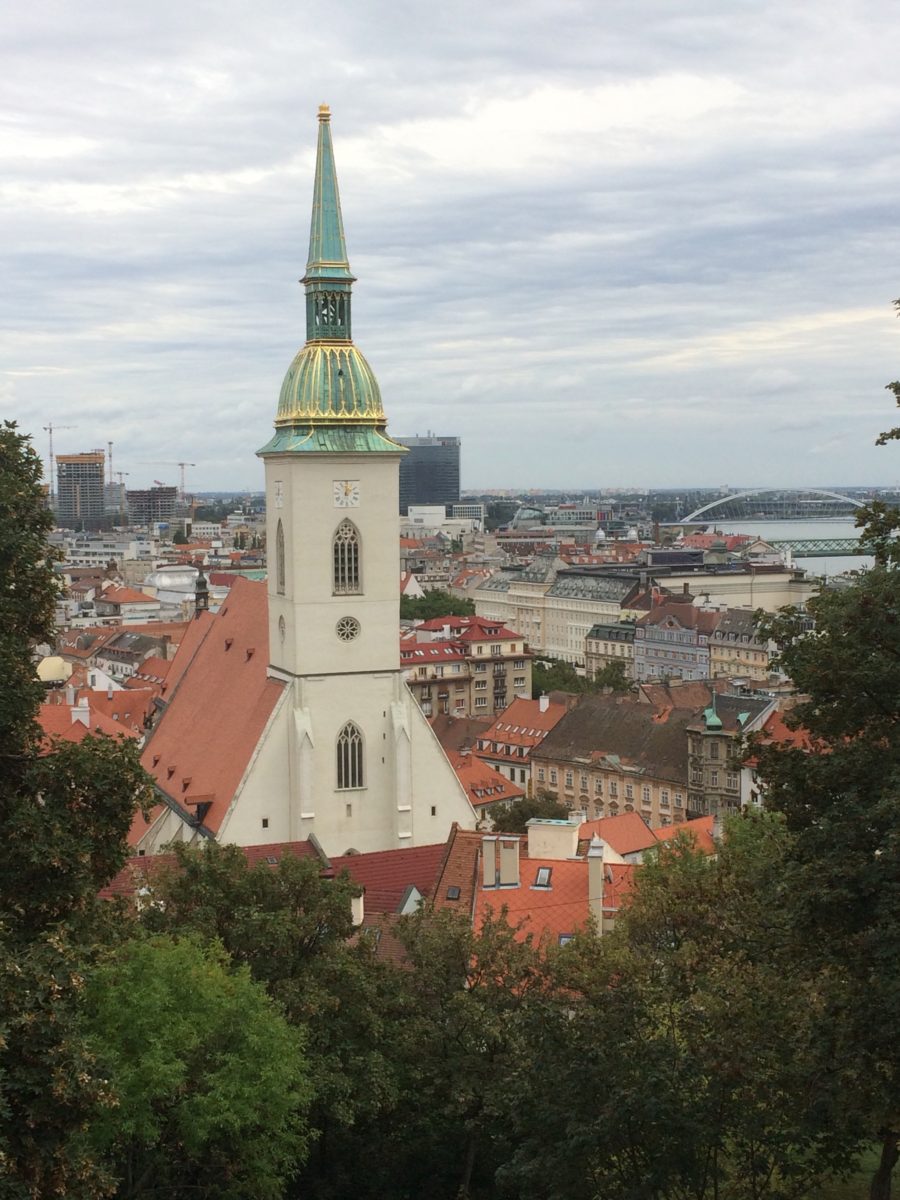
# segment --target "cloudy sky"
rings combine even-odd
[[[463,438],[463,487],[897,483],[900,453],[872,446],[877,432],[896,421],[885,383],[900,376],[900,326],[891,304],[900,294],[900,89],[896,81],[900,12],[896,0],[447,0],[443,3],[204,0],[41,0],[5,5],[0,23],[0,215],[4,261],[0,329],[0,415],[18,420],[47,454],[46,424],[57,424],[57,453],[114,443],[115,465],[133,486],[178,479],[172,460],[189,460],[188,488],[261,487],[262,469],[253,452],[268,439],[282,376],[304,337],[301,275],[305,266],[318,103],[329,102],[355,292],[353,333],[380,380],[391,432],[457,434]]]

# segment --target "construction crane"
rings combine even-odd
[[[180,500],[186,501],[186,491],[185,468],[197,466],[196,463],[184,461],[164,460],[151,460],[143,463],[143,465],[174,465],[180,468]],[[153,481],[158,484],[160,481]]]
[[[55,473],[54,469],[55,463],[53,444],[53,435],[55,430],[69,430],[77,428],[76,426],[66,425],[55,425],[51,421],[42,428],[49,434],[49,474],[50,496],[50,504],[51,508],[55,508],[55,492],[54,479]]]

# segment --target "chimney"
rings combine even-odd
[[[499,844],[499,883],[500,887],[519,886],[519,843],[518,838],[502,838]]]
[[[482,882],[484,888],[492,888],[497,886],[498,879],[497,858],[497,840],[495,836],[482,838]]]
[[[363,924],[364,918],[364,894],[359,895],[351,898],[351,920],[353,928],[358,928]]]
[[[90,722],[90,713],[88,700],[85,695],[79,700],[78,704],[71,707],[71,718],[73,724],[80,721],[84,726],[89,728]]]
[[[541,713],[545,713],[549,710],[550,699],[548,694],[544,693],[539,698],[539,710]]]
[[[604,844],[596,833],[592,838],[588,852],[588,875],[589,911],[596,922],[598,934],[603,934],[604,865]]]
[[[74,685],[68,682],[65,689],[65,701],[67,705],[72,706],[75,704],[76,698],[76,689]]]
[[[107,700],[111,701],[113,698],[113,688],[111,682],[107,688]]]
[[[530,858],[557,860],[576,858],[581,821],[573,819],[564,820],[532,818],[527,822],[528,844],[528,854]]]

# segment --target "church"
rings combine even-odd
[[[328,856],[438,843],[445,840],[453,823],[472,830],[477,820],[458,778],[401,676],[399,646],[399,463],[406,449],[389,438],[378,382],[351,338],[352,275],[347,257],[327,106],[318,113],[318,140],[309,252],[305,276],[306,342],[289,367],[279,395],[274,435],[258,453],[265,465],[268,577],[266,584],[237,579],[218,614],[199,611],[173,661],[164,691],[162,713],[144,748],[142,762],[155,781],[157,804],[149,816],[137,815],[130,837],[135,853],[153,854],[172,841],[218,840],[247,846],[315,838]]]

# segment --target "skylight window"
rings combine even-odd
[[[544,866],[538,868],[535,879],[535,887],[549,888],[551,885],[552,868]]]
[[[447,888],[446,897],[449,900],[459,900],[461,893],[459,886],[451,886]]]

